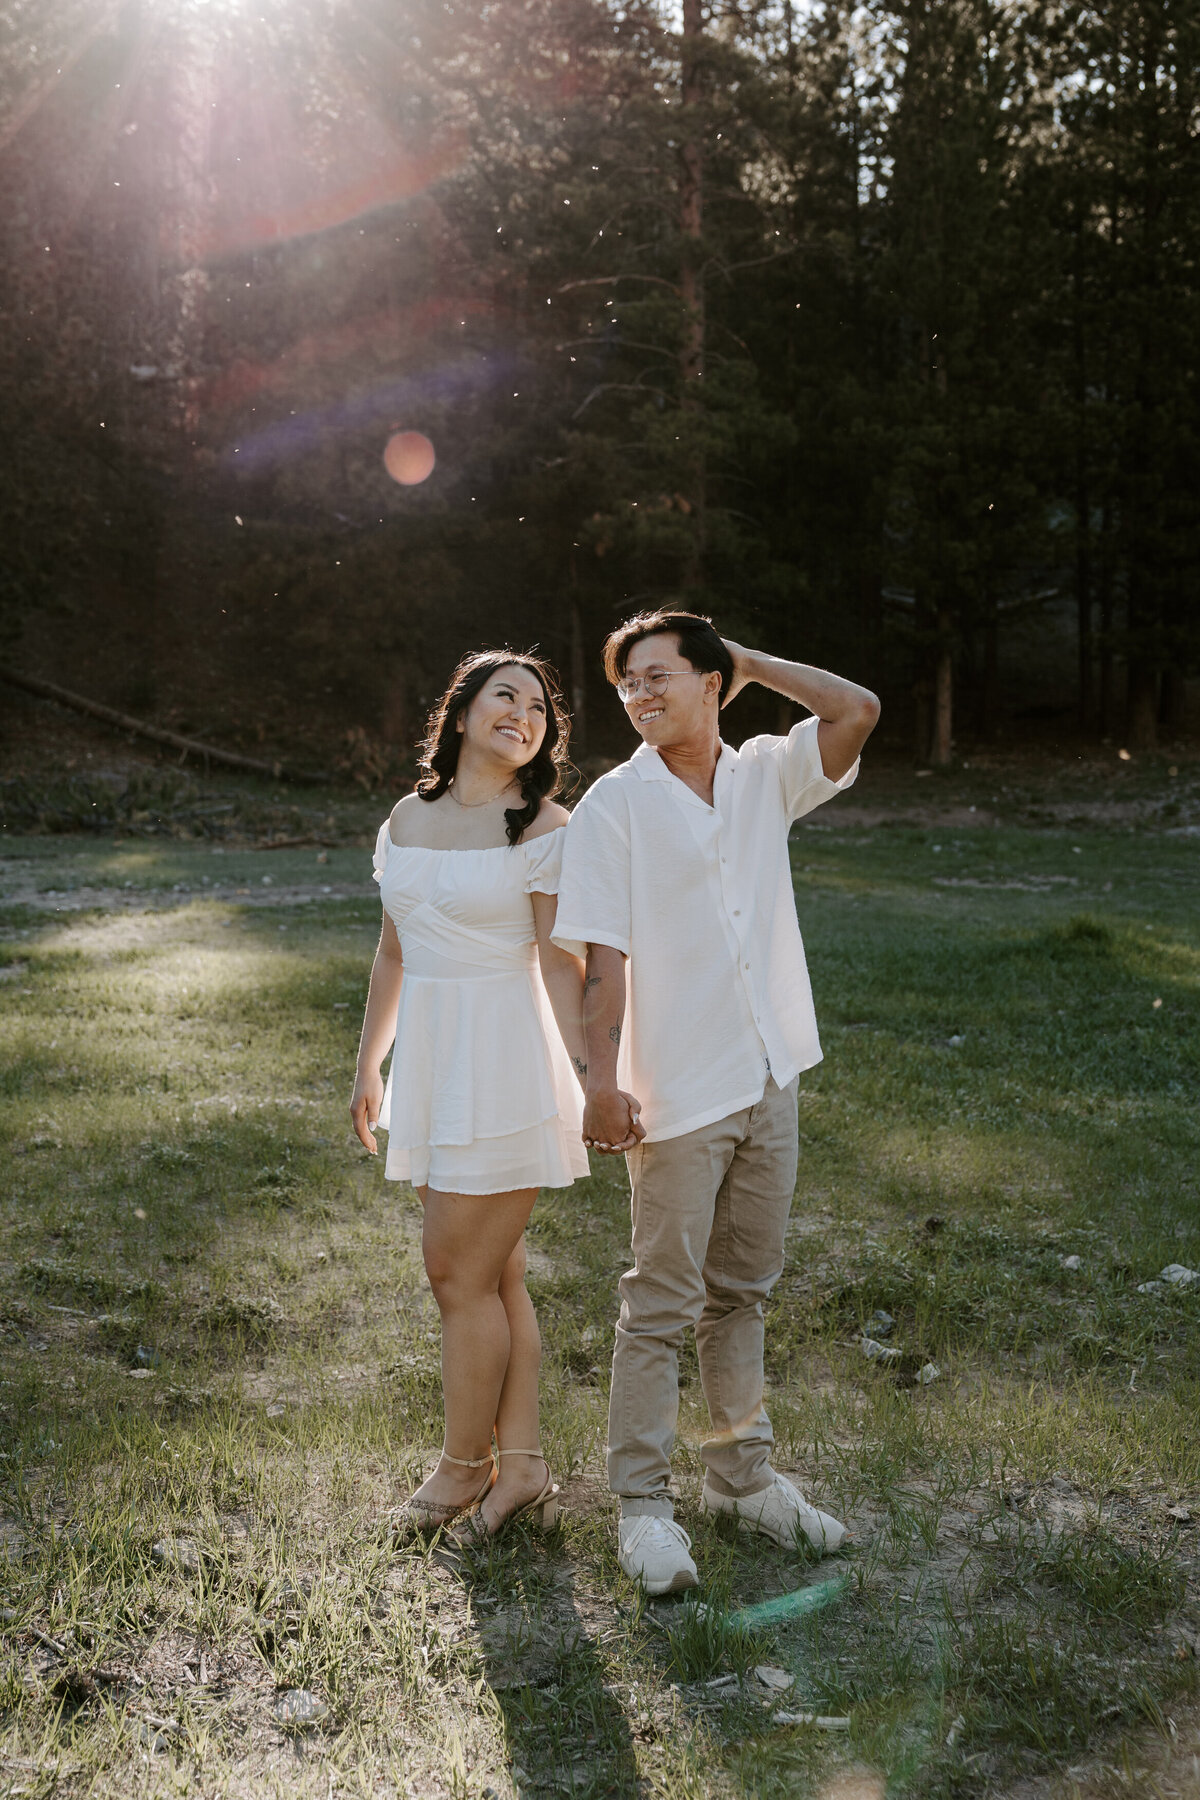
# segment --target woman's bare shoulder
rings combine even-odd
[[[426,804],[415,791],[399,799],[394,807],[388,821],[389,835],[393,844],[399,845],[408,843],[410,832]]]
[[[527,842],[545,835],[566,824],[569,816],[566,808],[554,801],[543,799],[537,817],[522,835],[522,841]]]

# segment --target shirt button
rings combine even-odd
[[[734,909],[733,916],[738,918],[740,915],[740,909]]]
[[[749,972],[751,966],[749,962],[745,962],[744,965],[744,969]]]

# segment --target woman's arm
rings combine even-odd
[[[586,1085],[587,1069],[582,1019],[583,961],[551,942],[557,907],[557,896],[533,892],[530,896],[532,902],[541,974],[562,1039],[582,1087]]]
[[[354,1129],[361,1142],[373,1155],[378,1153],[374,1136],[384,1092],[381,1064],[393,1042],[403,974],[402,952],[393,919],[385,913],[380,939],[372,968],[358,1056],[355,1082],[350,1107]]]

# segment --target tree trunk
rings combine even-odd
[[[397,747],[409,748],[409,719],[408,676],[406,671],[397,671],[386,684],[380,727],[380,734],[384,742]]]
[[[1098,736],[1108,736],[1113,728],[1114,706],[1114,661],[1112,645],[1113,621],[1113,593],[1111,547],[1109,539],[1109,509],[1106,503],[1102,511],[1101,531],[1099,585],[1100,647],[1098,662]]]
[[[162,283],[168,318],[166,353],[168,367],[180,377],[175,391],[180,409],[179,421],[193,443],[201,418],[203,343],[209,307],[208,243],[212,227],[211,132],[217,82],[218,31],[204,13],[184,20],[179,26],[179,65],[171,73],[165,107],[171,128],[170,159],[164,170],[165,198],[163,252],[170,273]]]
[[[1079,726],[1086,731],[1092,723],[1094,707],[1092,603],[1090,541],[1090,506],[1086,484],[1080,472],[1077,488],[1076,561],[1078,711]]]
[[[1177,736],[1184,729],[1186,693],[1184,677],[1179,670],[1171,668],[1163,671],[1161,677],[1158,723],[1161,729],[1169,737]]]
[[[931,745],[932,685],[927,677],[920,677],[913,684],[913,750],[914,760],[918,766],[928,765]]]
[[[1078,722],[1085,732],[1092,723],[1094,703],[1093,664],[1093,618],[1091,576],[1091,504],[1088,480],[1087,439],[1087,344],[1084,327],[1084,236],[1082,218],[1077,214],[1075,221],[1072,288],[1075,394],[1075,553],[1075,576],[1077,615]]]
[[[938,620],[941,641],[938,650],[934,679],[933,722],[931,760],[935,767],[948,767],[952,759],[953,656],[949,616],[943,613]]]
[[[570,628],[570,693],[572,717],[572,748],[576,759],[586,754],[587,747],[586,728],[586,669],[583,626],[578,590],[574,578],[574,556],[571,560],[572,579]]]
[[[983,628],[983,663],[981,681],[983,700],[981,710],[983,725],[982,735],[989,741],[995,739],[997,722],[999,683],[999,631],[998,620],[994,611],[990,611]]]
[[[702,274],[703,192],[703,144],[701,42],[703,27],[702,0],[683,0],[681,47],[681,137],[679,191],[681,250],[680,292],[685,314],[679,355],[680,389],[688,464],[686,477],[691,505],[691,545],[683,568],[684,587],[702,586],[705,530],[706,468],[701,440],[705,349],[705,300]]]
[[[1158,673],[1149,663],[1139,658],[1131,658],[1128,665],[1127,710],[1127,740],[1131,749],[1139,751],[1153,751],[1157,746],[1158,692]]]

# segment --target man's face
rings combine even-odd
[[[669,748],[709,733],[718,705],[720,678],[716,672],[697,672],[681,653],[676,633],[659,633],[640,640],[629,651],[624,678],[626,683],[642,682],[635,693],[624,704],[628,716],[645,743],[657,748]],[[670,671],[662,694],[653,694],[645,683]]]

